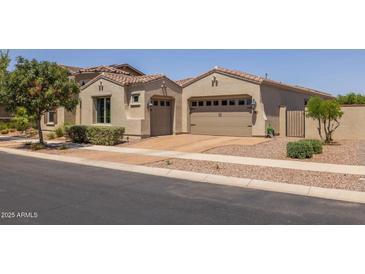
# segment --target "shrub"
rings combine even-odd
[[[274,136],[275,132],[275,131],[271,124],[269,124],[266,130],[267,136]]]
[[[64,129],[64,127],[62,126],[60,126],[56,128],[55,131],[55,135],[58,137],[63,137],[65,132]]]
[[[75,125],[68,128],[70,129],[67,130],[67,134],[72,141],[76,143],[88,143],[87,134],[87,126],[79,125]]]
[[[4,122],[5,121],[0,121],[0,131],[3,130],[8,129],[8,123]]]
[[[124,131],[124,127],[117,127],[95,126],[89,126],[75,125],[70,127],[68,131],[68,135],[73,142],[80,143],[89,143],[97,145],[115,145],[121,142],[123,135]]]
[[[90,143],[97,145],[105,145],[110,146],[115,145],[121,142],[123,135],[124,131],[124,127],[111,127],[95,126],[91,126],[87,128],[87,138]]]
[[[12,120],[13,126],[19,131],[23,132],[27,130],[30,126],[30,123],[32,119],[32,117],[28,115],[27,111],[26,109],[22,107],[18,107],[16,111],[15,117]]]
[[[311,158],[314,152],[313,149],[312,145],[308,142],[304,141],[297,141],[295,142],[289,142],[287,145],[287,156],[291,158],[298,158],[300,159]]]
[[[65,122],[63,126],[64,134],[64,135],[68,135],[68,132],[71,127],[75,125],[74,124],[69,122]]]
[[[47,134],[47,138],[50,140],[56,139],[55,138],[56,136],[54,132],[51,132]]]
[[[40,150],[44,148],[45,146],[43,144],[39,143],[32,143],[30,146],[32,151],[33,150]]]
[[[9,130],[7,129],[3,129],[2,131],[1,129],[1,134],[5,134],[4,135],[9,133]]]
[[[10,127],[9,132],[13,132],[12,133],[16,131],[16,129],[15,128],[11,128]]]
[[[311,145],[313,149],[313,153],[316,154],[321,154],[323,150],[322,142],[320,140],[308,139],[309,140],[304,140],[301,142],[306,142],[310,144]]]

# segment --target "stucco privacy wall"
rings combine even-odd
[[[265,119],[266,119],[260,93],[260,86],[257,84],[219,73],[215,72],[183,88],[182,99],[182,131],[186,133],[190,132],[190,122],[189,103],[189,99],[196,97],[224,96],[237,95],[248,95],[255,99],[257,105],[255,110],[257,111],[254,119],[253,117],[252,132],[253,136],[265,136]],[[217,86],[212,86],[212,80],[215,75],[217,82]]]
[[[305,100],[309,99],[310,95],[284,89],[266,85],[261,85],[261,95],[265,113],[267,118],[266,123],[266,128],[270,123],[274,129],[276,133],[280,133],[281,130],[279,118],[280,106],[285,106],[287,110],[304,110]]]
[[[365,139],[365,128],[364,124],[365,118],[365,105],[361,105],[357,106],[342,106],[341,108],[344,113],[340,121],[340,126],[336,130],[333,135],[334,139]],[[305,138],[314,138],[318,140],[319,136],[317,128],[318,122],[310,118],[305,117]]]

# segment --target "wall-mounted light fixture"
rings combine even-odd
[[[217,86],[218,84],[218,79],[217,81],[216,76],[213,76],[212,79],[212,86]]]

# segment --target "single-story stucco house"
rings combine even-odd
[[[126,64],[121,65],[103,66],[85,69],[76,68],[70,75],[81,85],[81,91],[79,95],[80,103],[74,113],[66,119],[67,113],[58,109],[56,116],[61,115],[62,119],[54,119],[54,114],[47,114],[42,127],[46,130],[68,120],[76,124],[89,125],[101,125],[124,126],[126,135],[141,137],[186,133],[234,136],[265,136],[269,124],[280,134],[280,107],[284,106],[291,110],[304,110],[306,103],[310,97],[315,95],[325,98],[334,98],[330,94],[307,88],[291,85],[239,71],[216,67],[196,77],[178,81],[174,81],[161,74],[147,75]]]

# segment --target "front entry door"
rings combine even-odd
[[[172,133],[172,105],[173,101],[169,99],[153,99],[152,102],[152,106],[150,110],[151,128],[151,136],[167,135],[171,135]]]

